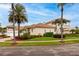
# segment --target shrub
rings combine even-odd
[[[79,37],[79,34],[65,34],[66,37]]]
[[[53,37],[53,32],[46,32],[46,34],[45,32],[43,36],[46,37]]]
[[[53,37],[56,38],[61,38],[61,35],[59,34],[54,34]],[[63,35],[63,38],[65,38],[65,35]]]
[[[32,37],[27,33],[25,33],[21,36],[22,40],[29,39]]]

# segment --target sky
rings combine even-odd
[[[60,18],[60,13],[61,15],[60,11],[60,7],[58,7],[56,3],[24,3],[23,6],[25,7],[26,11],[26,15],[28,19],[28,24],[27,22],[20,24],[23,25],[28,25],[40,23],[44,23],[49,21],[54,20],[58,18]],[[64,18],[68,20],[70,20],[70,24],[72,27],[79,26],[79,4],[75,3],[77,4],[66,4],[64,7]],[[0,22],[2,26],[8,26],[9,24],[8,19],[11,8],[11,4],[7,4],[3,3],[4,4],[0,4]]]

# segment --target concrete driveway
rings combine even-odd
[[[79,44],[67,44],[69,45],[65,45],[51,46],[28,46],[24,47],[20,46],[12,47],[0,47],[0,56],[79,56]]]

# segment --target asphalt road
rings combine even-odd
[[[79,56],[79,44],[67,44],[69,45],[64,45],[50,46],[25,46],[27,47],[19,46],[5,47],[0,47],[0,56]]]

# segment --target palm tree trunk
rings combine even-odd
[[[56,35],[57,33],[57,24],[55,24],[55,31],[54,29]]]
[[[62,4],[61,9],[61,42],[63,42],[63,9],[64,9]]]
[[[18,36],[20,39],[20,23],[18,23]]]
[[[11,6],[13,11],[13,36],[14,42],[12,43],[16,43],[15,36],[15,22],[14,18],[15,20],[14,15],[14,4],[12,2]]]
[[[56,23],[56,34],[58,34],[58,27],[57,29],[58,25]]]
[[[30,36],[30,28],[28,28],[28,33]]]

